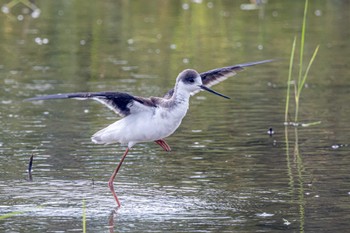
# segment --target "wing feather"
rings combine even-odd
[[[202,77],[202,82],[205,86],[210,87],[219,83],[225,80],[230,77],[234,76],[235,75],[239,72],[244,70],[244,67],[254,66],[255,65],[262,64],[274,61],[274,60],[269,59],[271,60],[265,60],[253,62],[246,63],[230,66],[215,69],[200,73],[201,79]],[[175,89],[170,89],[164,96],[164,98],[168,98],[168,99],[172,97],[174,90]],[[194,95],[202,90],[199,90],[192,93],[190,94]]]
[[[123,117],[127,116],[131,113],[134,113],[144,111],[151,110],[151,107],[156,107],[154,103],[153,103],[151,99],[134,96],[127,93],[119,92],[82,92],[80,93],[72,93],[56,94],[40,96],[27,99],[25,100],[29,101],[33,101],[55,99],[65,99],[70,98],[83,100],[88,99],[92,99],[99,102],[103,104],[116,113]]]

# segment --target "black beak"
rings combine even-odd
[[[230,97],[226,96],[215,91],[203,85],[199,85],[200,88],[209,92],[217,95],[227,99],[230,99]]]

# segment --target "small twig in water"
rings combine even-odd
[[[34,155],[32,154],[29,160],[28,171],[28,177],[31,182],[32,180],[32,171],[33,159]]]

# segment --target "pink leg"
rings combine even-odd
[[[171,149],[169,145],[162,139],[161,139],[154,141],[164,149],[164,150],[169,152],[170,150],[171,152]]]
[[[116,176],[125,158],[129,151],[129,148],[127,148],[120,161],[118,165],[110,178],[108,183],[108,187],[109,187],[115,199],[119,208],[121,205],[115,192],[113,183]]]

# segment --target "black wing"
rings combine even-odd
[[[237,72],[245,70],[244,69],[244,67],[254,66],[255,65],[262,64],[274,61],[275,60],[264,60],[262,61],[252,62],[240,64],[237,65],[220,68],[214,69],[206,72],[200,73],[200,75],[202,79],[203,84],[208,87],[210,87],[214,85],[227,79],[228,78],[237,74]],[[175,89],[170,89],[164,96],[164,98],[171,98],[173,94],[174,90]],[[200,90],[197,91],[192,93],[193,94],[200,92]]]
[[[55,99],[65,99],[69,98],[85,100],[86,99],[92,99],[97,101],[103,104],[121,116],[126,116],[130,114],[130,113],[134,113],[144,111],[150,111],[152,107],[156,107],[154,103],[150,99],[139,97],[133,96],[129,94],[120,92],[87,92],[85,93],[74,93],[56,94],[40,96],[27,99],[25,100],[29,101],[33,101]]]

